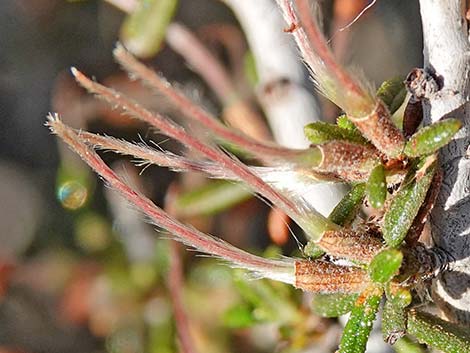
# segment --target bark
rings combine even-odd
[[[440,152],[440,164],[444,174],[442,187],[431,217],[432,232],[435,245],[446,252],[450,261],[447,268],[443,270],[433,284],[433,297],[438,305],[450,319],[465,324],[470,324],[470,159],[469,150],[470,120],[469,99],[470,46],[468,40],[468,30],[465,18],[465,0],[420,0],[424,40],[424,55],[425,69],[432,79],[424,83],[425,98],[423,104],[426,125],[446,117],[461,119],[463,126],[454,140]]]
[[[232,10],[240,22],[255,58],[259,80],[257,89],[259,100],[264,110],[275,139],[281,145],[293,148],[305,148],[310,145],[303,133],[304,126],[312,122],[321,120],[320,110],[312,92],[308,92],[304,85],[306,71],[291,35],[282,31],[289,26],[284,20],[274,0],[223,0]],[[315,184],[303,195],[309,203],[324,216],[328,215],[344,195],[347,189],[344,184]]]

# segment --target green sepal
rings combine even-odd
[[[121,39],[125,47],[135,55],[142,58],[146,58],[151,57],[157,53],[163,43],[165,36],[167,27],[174,15],[179,0],[142,0],[136,10],[126,17],[121,28]]]
[[[387,186],[385,176],[385,170],[383,165],[379,164],[372,170],[368,179],[366,187],[366,192],[368,200],[371,206],[376,209],[379,209],[383,207],[387,194]]]
[[[383,237],[389,247],[396,247],[400,245],[404,239],[425,198],[433,177],[436,163],[431,161],[431,165],[426,166],[426,162],[430,159],[424,159],[417,166],[425,169],[421,176],[412,178],[412,180],[405,180],[400,188],[392,200],[387,211],[384,216],[384,220],[382,229]]]
[[[324,122],[315,122],[305,126],[304,131],[305,135],[309,141],[313,144],[322,144],[330,141],[337,140],[346,140],[352,142],[363,144],[367,142],[362,136],[362,135],[355,130],[345,129],[342,128],[337,125]]]
[[[406,96],[406,90],[402,77],[396,77],[389,80],[383,82],[377,91],[377,96],[385,103],[389,110],[392,115],[403,103]]]
[[[385,249],[376,255],[372,260],[370,264],[368,269],[370,278],[377,283],[387,283],[397,274],[402,262],[403,258],[403,254],[399,250],[395,249]]]
[[[404,152],[408,157],[415,157],[428,155],[433,153],[450,142],[454,136],[462,126],[460,120],[449,118],[424,127],[416,132],[405,145]]]
[[[180,216],[211,215],[220,212],[244,201],[248,199],[253,195],[242,184],[219,180],[209,182],[203,186],[183,194],[178,197],[175,202],[175,211]]]
[[[419,342],[424,343],[432,347],[447,353],[470,353],[470,335],[469,331],[466,327],[448,322],[428,313],[411,310],[408,315],[408,322],[407,327],[408,333],[417,338]]]
[[[354,218],[365,197],[365,187],[366,187],[364,183],[358,183],[360,184],[353,185],[351,189],[343,198],[337,205],[333,210],[328,217],[329,220],[336,224],[343,226],[348,225]]]
[[[404,309],[397,307],[390,301],[386,301],[383,309],[382,316],[382,332],[384,341],[392,345],[399,339],[403,337],[406,333],[407,315]]]
[[[344,329],[339,348],[339,353],[361,353],[365,352],[367,342],[380,304],[382,293],[379,289],[374,288],[370,294],[359,303],[356,303],[352,309],[349,319]]]
[[[333,294],[314,294],[311,304],[312,311],[316,314],[322,317],[326,317],[331,318],[338,317],[347,313],[351,311],[358,297],[358,294],[335,293]]]

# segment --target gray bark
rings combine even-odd
[[[291,34],[283,31],[288,25],[284,20],[274,0],[223,0],[233,11],[240,22],[255,58],[259,81],[257,89],[259,100],[264,110],[275,139],[281,145],[293,148],[306,148],[310,145],[303,132],[303,127],[309,123],[321,120],[320,110],[314,97],[304,86],[306,72],[294,42]],[[346,186],[342,184],[314,184],[307,190],[303,190],[305,199],[321,214],[327,216],[341,199],[347,190]]]
[[[468,40],[467,22],[465,18],[465,2],[461,0],[420,0],[421,13],[423,26],[425,70],[432,74],[439,86],[437,91],[430,91],[424,101],[425,125],[447,117],[459,118],[464,125],[454,140],[440,152],[440,164],[444,174],[443,183],[439,196],[431,216],[432,233],[435,245],[445,251],[449,256],[450,262],[445,270],[441,272],[433,285],[433,296],[437,304],[451,320],[470,325],[470,161],[469,148],[470,122],[469,97],[470,47]]]

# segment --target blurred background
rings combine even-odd
[[[148,63],[205,108],[238,127],[255,126],[249,133],[269,139],[270,135],[260,101],[259,75],[256,71],[256,61],[237,19],[235,1],[201,0],[166,1],[167,11],[157,10],[150,20],[131,18],[129,14],[141,5],[139,1],[67,0],[5,0],[0,4],[0,352],[152,352],[159,353],[184,351],[184,333],[177,338],[177,328],[185,327],[194,352],[333,352],[341,331],[338,320],[320,318],[309,311],[309,297],[286,286],[266,281],[247,281],[243,273],[222,265],[215,260],[173,247],[163,233],[144,223],[144,218],[102,185],[96,176],[50,134],[44,124],[48,111],[58,111],[70,126],[125,138],[131,141],[154,141],[167,149],[180,152],[180,146],[140,124],[121,116],[87,94],[74,83],[68,68],[75,66],[87,74],[134,97],[147,107],[181,120],[176,108],[137,82],[131,82],[114,61],[112,51],[118,39],[134,49]],[[298,246],[283,225],[283,217],[232,184],[209,182],[200,175],[182,176],[158,167],[140,168],[130,163],[131,159],[105,153],[103,158],[160,206],[176,197],[176,215],[200,229],[223,238],[242,248],[264,255],[299,254]],[[323,27],[338,57],[347,65],[357,68],[377,86],[386,79],[407,74],[411,69],[423,65],[418,3],[406,0],[378,1],[347,29],[340,30],[371,2],[358,0],[325,0],[320,2],[324,17]],[[184,57],[194,55],[193,38],[181,46],[175,36],[164,38],[166,26],[155,29],[152,22],[177,22],[209,52],[227,73],[233,91],[243,104],[232,106],[226,96],[231,93],[217,87],[196,63],[189,65]],[[336,110],[317,96],[317,110],[327,120],[335,119]],[[314,98],[315,92],[304,71],[304,86]],[[143,16],[150,16],[153,1],[142,1],[149,4]],[[237,117],[245,114],[254,120],[237,122]],[[149,25],[151,38],[139,38]],[[181,295],[182,307],[172,299]],[[278,38],[289,36],[279,28]],[[183,307],[188,315],[177,315]],[[183,260],[181,270],[175,258]],[[301,233],[294,229],[302,242]]]

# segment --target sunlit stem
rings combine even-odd
[[[160,114],[151,112],[141,106],[135,102],[116,91],[112,90],[91,80],[74,68],[71,69],[78,83],[91,92],[96,94],[109,103],[118,107],[129,114],[133,117],[143,121],[156,128],[166,135],[178,141],[216,163],[236,176],[253,190],[261,195],[283,210],[307,232],[308,236],[315,239],[321,237],[325,231],[338,229],[339,227],[320,214],[310,206],[305,203],[300,205],[293,202],[278,192],[256,175],[246,166],[234,158],[228,155],[219,149],[211,146],[185,131],[185,129],[171,120]]]
[[[114,56],[120,65],[133,76],[143,81],[151,88],[162,94],[188,118],[198,122],[207,128],[219,139],[230,142],[251,153],[258,158],[264,161],[270,161],[288,158],[298,151],[265,142],[261,142],[229,128],[224,125],[208,112],[194,103],[182,93],[171,85],[154,71],[144,65],[134,58],[122,45],[118,44],[114,52]]]
[[[294,261],[289,259],[283,260],[275,260],[267,259],[253,255],[235,247],[219,239],[214,238],[180,222],[158,207],[149,199],[133,189],[128,185],[112,170],[108,167],[95,151],[82,142],[78,134],[60,121],[57,115],[50,115],[47,124],[52,132],[56,134],[73,150],[96,172],[107,182],[109,186],[120,193],[123,197],[149,217],[152,222],[173,234],[177,240],[200,251],[226,260],[235,265],[257,273],[261,276],[292,284],[294,283]]]

